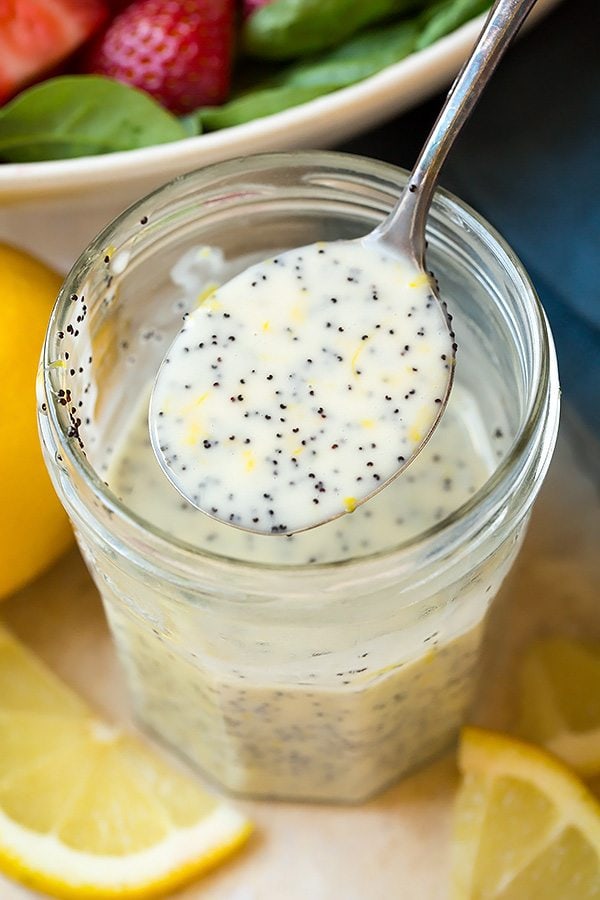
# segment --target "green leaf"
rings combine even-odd
[[[309,101],[327,92],[322,87],[282,86],[258,89],[240,97],[236,98],[220,107],[212,107],[199,110],[196,115],[205,131],[212,131],[240,124],[274,114]]]
[[[420,50],[434,43],[442,37],[458,28],[476,16],[488,9],[490,5],[490,0],[443,0],[428,9],[422,16],[422,29],[415,49]]]
[[[248,55],[266,59],[291,59],[308,55],[339,44],[364,27],[425,4],[427,0],[275,0],[255,11],[246,21],[242,33],[242,47]]]
[[[0,159],[9,162],[25,162],[62,159],[122,151],[179,140],[189,133],[174,115],[165,110],[146,93],[101,76],[75,75],[50,79],[25,91],[0,110]]]
[[[193,111],[192,113],[181,115],[178,120],[187,137],[191,137],[196,136],[201,133],[201,124],[197,115]]]
[[[489,7],[490,0],[442,0],[416,16],[362,32],[335,48],[289,66],[261,81],[221,107],[203,109],[192,115],[199,119],[203,130],[210,131],[240,124],[276,113],[361,81],[398,62],[416,50],[422,49],[463,24]],[[277,0],[272,6],[278,6],[284,0]]]
[[[298,63],[277,74],[221,107],[202,109],[198,113],[203,129],[208,131],[239,124],[279,112],[357,82],[404,58],[412,52],[418,33],[416,23],[405,21],[388,27],[376,29],[357,36],[334,50],[313,59]]]
[[[399,61],[413,52],[418,34],[416,23],[409,21],[402,21],[395,24],[371,30],[356,36],[344,44],[316,60],[297,63],[288,70],[285,80],[286,84],[297,86],[309,86],[322,85],[334,89],[348,86],[373,75],[390,65]]]

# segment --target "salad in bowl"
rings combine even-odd
[[[364,80],[431,45],[485,10],[490,0],[241,0],[102,0],[14,0],[0,14],[0,162],[21,163],[72,158],[139,149],[248,123],[290,109]]]
[[[66,271],[95,234],[127,206],[173,177],[207,164],[260,152],[306,148],[330,148],[410,107],[450,82],[476,40],[488,0],[59,0],[0,0],[0,237]],[[559,0],[538,0],[529,22],[549,10]]]

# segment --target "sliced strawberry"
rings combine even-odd
[[[25,85],[35,80],[68,56],[91,36],[107,17],[108,11],[104,0],[0,0],[0,104]]]
[[[93,47],[84,66],[85,71],[112,77],[146,91],[166,107],[176,113],[183,113],[204,105],[216,105],[227,99],[230,84],[235,0],[134,0],[112,22]]]

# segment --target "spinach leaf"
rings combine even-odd
[[[276,87],[266,87],[255,90],[232,100],[222,106],[205,108],[192,115],[200,123],[202,131],[212,131],[240,124],[267,116],[301,104],[322,95],[327,92],[321,86],[309,87],[281,85]]]
[[[384,68],[406,57],[414,50],[418,32],[416,24],[406,20],[388,26],[370,30],[354,37],[346,43],[324,55],[316,61],[302,61],[289,68],[285,80],[286,84],[295,86],[326,85],[333,89],[347,86],[375,74]]]
[[[412,53],[418,33],[417,26],[411,22],[404,21],[384,28],[378,28],[355,37],[345,44],[326,54],[294,65],[267,80],[221,107],[200,110],[197,114],[204,130],[212,130],[239,124],[284,110],[359,81]]]
[[[268,59],[284,60],[308,55],[339,44],[364,27],[425,4],[428,0],[275,0],[255,11],[246,21],[242,33],[242,47],[248,55]]]
[[[471,19],[488,9],[490,5],[490,0],[443,0],[437,3],[424,12],[422,18],[422,29],[415,49],[420,50],[430,45],[442,37],[458,28]]]
[[[70,158],[126,150],[178,140],[189,135],[177,118],[157,104],[149,95],[113,80],[99,76],[75,75],[50,79],[25,91],[0,110],[0,159],[10,162],[25,162]]]

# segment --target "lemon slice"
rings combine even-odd
[[[543,745],[583,776],[593,776],[600,773],[600,645],[586,644],[562,636],[535,641],[526,652],[519,673],[519,709],[517,730],[521,737]]]
[[[0,869],[19,880],[61,898],[149,898],[171,890],[222,860],[248,837],[250,825],[241,815],[202,790],[196,783],[166,763],[136,739],[99,720],[79,698],[4,629],[0,628]]]
[[[559,761],[541,749],[499,734],[474,728],[463,730],[458,763],[464,776],[457,800],[454,823],[451,900],[589,900],[600,897],[600,806],[582,782]]]

